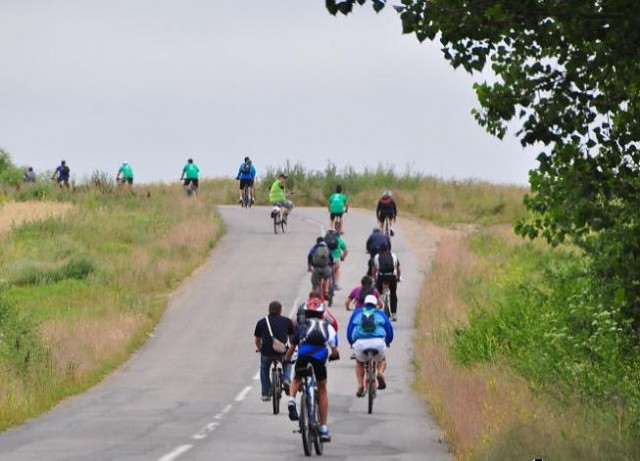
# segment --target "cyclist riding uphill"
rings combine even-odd
[[[129,185],[133,185],[134,176],[133,169],[127,161],[123,161],[121,166],[119,168],[116,177],[117,183],[122,177],[122,181],[127,183]]]
[[[399,259],[396,254],[392,253],[385,243],[380,248],[379,252],[375,257],[373,261],[375,280],[376,278],[376,287],[378,291],[382,293],[384,283],[388,284],[390,292],[390,301],[391,317],[393,321],[397,321],[397,284],[401,279],[401,272]]]
[[[197,189],[199,184],[199,170],[198,166],[194,163],[192,158],[189,158],[187,162],[184,166],[180,177],[180,181],[184,179],[184,185],[186,188],[189,184],[193,184],[194,189]]]
[[[300,326],[304,326],[306,320],[305,313],[307,309],[316,309],[319,304],[324,304],[324,300],[320,292],[314,290],[310,292],[307,300],[299,305],[294,318],[291,318],[296,329]],[[337,319],[333,313],[325,305],[322,319],[327,321],[333,327],[336,332],[338,331],[338,324]]]
[[[370,256],[368,263],[368,267],[367,274],[373,275],[373,260],[378,253],[379,249],[382,245],[386,245],[390,250],[391,246],[391,242],[390,238],[382,233],[379,228],[374,228],[371,233],[367,240],[365,245],[366,251]]]
[[[376,214],[381,230],[383,230],[385,218],[389,218],[391,223],[395,223],[397,216],[397,209],[396,204],[392,196],[391,191],[385,190],[382,195],[378,202],[376,210]],[[393,229],[390,228],[390,235],[393,236],[394,234]]]
[[[285,360],[290,361],[297,348],[294,378],[291,384],[288,408],[290,420],[295,421],[299,419],[295,398],[300,384],[298,375],[300,370],[304,370],[309,363],[313,368],[318,388],[320,420],[321,420],[320,437],[323,442],[330,442],[331,438],[327,426],[329,407],[327,388],[327,373],[326,360],[339,360],[338,341],[336,331],[327,321],[322,319],[324,312],[324,304],[308,305],[305,314],[305,322],[304,327],[300,327],[292,339],[292,345],[286,353]],[[328,347],[331,351],[330,355]]]
[[[289,337],[293,336],[295,332],[293,322],[287,317],[281,315],[282,311],[282,304],[277,301],[273,301],[269,304],[268,315],[257,322],[254,332],[254,339],[256,351],[261,353],[260,362],[260,376],[262,392],[261,395],[262,401],[269,401],[271,385],[269,374],[269,368],[274,359],[283,363],[283,386],[287,394],[290,384],[291,368],[291,364],[284,362],[284,351],[278,351],[274,350],[274,338],[285,345],[288,341]]]
[[[320,291],[324,295],[328,290],[327,281],[332,277],[334,260],[331,251],[325,241],[324,237],[321,236],[317,238],[316,243],[310,250],[307,256],[307,271],[312,273],[311,278],[312,289]]]
[[[333,271],[334,282],[336,290],[340,290],[338,283],[341,273],[341,264],[346,258],[348,254],[348,250],[347,245],[344,239],[335,229],[329,228],[325,235],[325,241],[331,252],[334,260]]]
[[[335,218],[338,217],[342,218],[344,213],[348,212],[348,207],[347,198],[342,192],[342,186],[337,184],[335,191],[329,198],[329,207],[330,219],[329,228],[333,228],[333,223]],[[340,234],[344,234],[344,219],[341,224]]]
[[[374,349],[378,351],[376,356],[378,389],[382,390],[386,388],[384,373],[386,368],[385,351],[393,340],[393,328],[386,314],[376,306],[377,300],[374,295],[368,295],[362,308],[355,309],[350,318],[347,328],[347,340],[354,349],[356,362],[355,371],[358,385],[356,396],[361,397],[365,396],[364,377],[364,364],[368,361],[365,353],[366,349]]]
[[[286,180],[288,177],[285,173],[280,173],[278,177],[272,184],[270,188],[269,195],[269,200],[273,208],[272,211],[272,218],[274,212],[281,207],[286,208],[287,212],[290,212],[293,205],[291,201],[287,200],[286,187]]]
[[[256,170],[252,163],[251,159],[249,157],[245,157],[244,162],[240,166],[237,174],[236,179],[240,181],[239,190],[239,203],[243,203],[242,202],[243,189],[248,188],[249,196],[252,204],[255,202],[254,195],[254,185],[256,174]]]

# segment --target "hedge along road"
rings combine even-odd
[[[90,391],[65,401],[47,414],[0,435],[0,460],[119,460],[276,460],[298,459],[303,456],[300,435],[292,431],[298,426],[288,420],[284,398],[279,416],[272,415],[271,403],[261,403],[258,370],[259,356],[254,352],[253,331],[256,322],[267,313],[269,301],[281,300],[286,314],[304,299],[311,286],[306,268],[306,254],[328,222],[328,212],[319,208],[296,208],[290,217],[288,233],[275,235],[267,208],[220,207],[227,231],[206,263],[193,274],[171,298],[169,307],[152,338],[122,367]],[[343,304],[350,288],[357,285],[366,268],[365,242],[376,222],[372,211],[351,210],[345,217],[345,238],[351,252],[343,266],[342,291],[338,291],[333,311],[338,316],[341,360],[329,364],[330,428],[333,440],[325,446],[325,459],[451,460],[438,429],[412,391],[411,346],[413,332],[413,314],[422,275],[400,228],[392,242],[401,262],[405,281],[399,284],[399,320],[395,325],[396,339],[388,353],[387,389],[378,393],[372,416],[366,413],[366,399],[355,398],[356,383],[345,333],[348,316]]]

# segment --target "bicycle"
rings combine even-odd
[[[302,437],[303,450],[306,456],[310,456],[312,452],[312,444],[317,455],[322,455],[324,442],[320,439],[320,430],[321,424],[319,410],[319,397],[315,375],[312,364],[307,364],[306,368],[296,370],[297,377],[301,380],[299,427],[298,431]]]
[[[338,235],[342,235],[342,216],[340,215],[335,215],[333,219],[332,226],[334,229],[338,234]]]
[[[383,234],[388,237],[389,237],[393,236],[393,232],[391,230],[391,220],[389,217],[385,217],[383,224]]]
[[[242,209],[243,208],[248,208],[252,206],[252,197],[250,197],[249,192],[249,187],[245,186],[243,189],[241,204]]]
[[[190,197],[197,197],[197,192],[198,188],[197,187],[194,183],[193,181],[187,181],[189,182],[184,184],[184,188],[187,196]]]
[[[282,395],[283,389],[283,380],[284,382],[282,363],[278,360],[273,358],[271,365],[270,377],[271,381],[271,398],[272,402],[273,414],[275,415],[279,414],[280,408],[280,403]]]
[[[286,209],[283,205],[274,205],[271,212],[271,216],[273,220],[274,232],[277,235],[280,229],[283,234],[286,232],[287,226],[287,219],[288,213]]]
[[[366,356],[366,361],[364,365],[365,369],[365,387],[368,397],[368,414],[372,414],[373,408],[373,402],[377,394],[377,371],[378,365],[376,357],[378,354],[378,349],[366,349],[364,352]]]

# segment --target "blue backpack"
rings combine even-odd
[[[359,332],[361,336],[368,336],[375,332],[377,326],[375,320],[375,309],[367,309],[363,308],[360,322],[359,327]]]

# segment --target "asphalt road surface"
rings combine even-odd
[[[253,333],[255,323],[267,313],[269,301],[280,300],[288,314],[311,290],[306,265],[306,253],[328,223],[328,212],[319,208],[296,208],[290,217],[288,233],[275,236],[267,208],[220,207],[228,231],[204,266],[198,269],[173,296],[165,316],[149,341],[125,365],[92,390],[61,403],[51,412],[0,435],[0,460],[128,461],[263,460],[292,460],[304,458],[300,435],[293,432],[297,425],[288,420],[284,397],[280,415],[272,415],[271,403],[261,403],[258,376],[259,355],[254,352]],[[351,252],[343,266],[342,291],[337,292],[333,310],[339,321],[341,360],[329,364],[330,428],[333,440],[325,445],[324,458],[336,460],[452,460],[446,446],[439,441],[442,434],[412,391],[411,349],[414,307],[420,283],[417,263],[400,230],[393,239],[393,250],[400,258],[404,281],[398,285],[398,323],[394,323],[396,338],[388,352],[387,389],[378,392],[372,415],[366,413],[366,399],[355,398],[356,384],[348,343],[344,337],[348,316],[343,304],[350,288],[358,285],[366,267],[365,242],[376,222],[372,211],[351,210],[345,217],[345,239]]]

